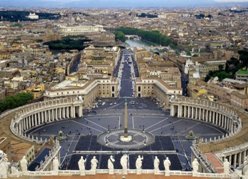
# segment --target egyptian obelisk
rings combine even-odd
[[[124,114],[124,137],[127,137],[128,135],[128,112],[127,103],[125,100]]]

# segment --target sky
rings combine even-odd
[[[61,8],[66,7],[70,8],[72,7],[85,8],[83,7],[87,8],[94,7],[92,8],[117,7],[125,7],[123,8],[132,7],[167,7],[198,7],[207,6],[222,5],[225,3],[231,3],[235,5],[237,3],[244,3],[248,4],[248,0],[0,0],[0,7],[22,7],[20,8],[27,7],[27,8],[34,7],[42,7]]]

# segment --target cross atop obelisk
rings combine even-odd
[[[124,136],[127,137],[128,135],[128,112],[127,101],[125,101],[124,114]]]

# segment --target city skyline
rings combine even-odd
[[[177,7],[206,7],[213,6],[238,5],[247,5],[248,1],[248,0],[176,0],[172,2],[169,0],[153,0],[155,1],[147,0],[132,1],[130,0],[94,0],[96,1],[88,0],[38,0],[30,2],[29,0],[14,0],[10,1],[6,0],[2,0],[0,3],[0,7],[15,7],[26,8],[35,7],[58,8],[112,8],[127,8],[129,7],[134,8],[157,7],[161,8],[162,7],[168,8]]]

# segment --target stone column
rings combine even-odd
[[[220,122],[220,114],[216,112],[216,126],[219,126]]]
[[[20,131],[22,134],[23,129],[22,124],[22,120],[20,120],[19,124],[20,122]]]
[[[53,119],[57,121],[58,117],[58,108],[55,108],[55,119]]]
[[[212,121],[212,113],[214,112],[210,111],[210,115],[208,121],[210,124]]]
[[[216,113],[217,112],[213,111],[212,119],[214,126],[216,123]]]
[[[220,123],[219,125],[222,129],[223,127],[223,116],[224,115],[220,114]]]
[[[226,117],[226,125],[227,127],[226,126],[227,130],[228,131],[230,132],[230,121],[229,117]]]
[[[38,125],[42,124],[41,123],[41,115],[40,117],[41,113],[39,112],[37,113],[38,119]]]
[[[31,116],[28,116],[28,129],[30,129],[32,127],[31,122]]]
[[[197,107],[195,107],[195,119],[198,119],[199,112]]]
[[[48,110],[44,111],[45,117],[44,115],[45,119],[45,122],[48,122],[48,118],[47,111]]]
[[[242,161],[242,165],[245,161],[245,159],[247,155],[246,156],[246,151],[243,151]]]
[[[234,154],[234,164],[233,165],[235,169],[237,166],[237,154]]]
[[[44,123],[44,111],[42,111],[41,114],[41,121],[43,125]]]
[[[222,127],[222,114],[219,113],[219,127]]]
[[[79,113],[78,113],[80,118],[81,117],[83,116],[83,110],[82,112],[83,109],[81,105],[79,107]]]
[[[66,107],[66,117],[69,118],[70,118],[69,111],[69,107]]]
[[[191,117],[193,120],[194,116],[194,108],[195,107],[191,106]]]
[[[22,133],[23,129],[22,125],[22,121],[21,119],[19,123],[20,127],[20,133]]]
[[[61,118],[61,108],[59,106],[58,111],[58,120],[62,119]]]
[[[240,152],[239,155],[239,167],[242,163],[242,152]]]
[[[54,109],[52,109],[51,112],[52,116],[51,114],[51,121],[54,121]]]
[[[62,107],[62,118],[65,119],[65,109],[66,108]]]
[[[184,110],[184,114],[183,117],[186,118],[187,116],[187,106],[183,106]]]
[[[20,123],[17,123],[17,131],[20,136]]]
[[[229,120],[230,124],[229,123],[230,127],[230,132],[233,133],[233,127],[232,122],[233,124],[232,119]]]
[[[199,120],[202,120],[202,108],[199,108]]]
[[[36,120],[37,118],[36,113],[34,114],[33,115],[34,126],[37,126],[37,121]]]
[[[188,110],[188,114],[187,118],[190,118],[191,107],[189,106],[187,106]]]
[[[46,121],[50,122],[51,120],[51,110],[49,108],[48,113],[48,120]]]
[[[227,118],[228,117],[224,116],[224,129],[228,130],[226,129],[228,129],[227,126]]]
[[[26,128],[26,116],[23,120],[24,126],[24,128],[23,128],[25,132]]]
[[[174,110],[175,106],[173,105],[171,105],[170,110],[170,116],[174,116],[175,114],[175,108]]]
[[[222,128],[225,129],[225,115],[223,113],[222,118]]]

